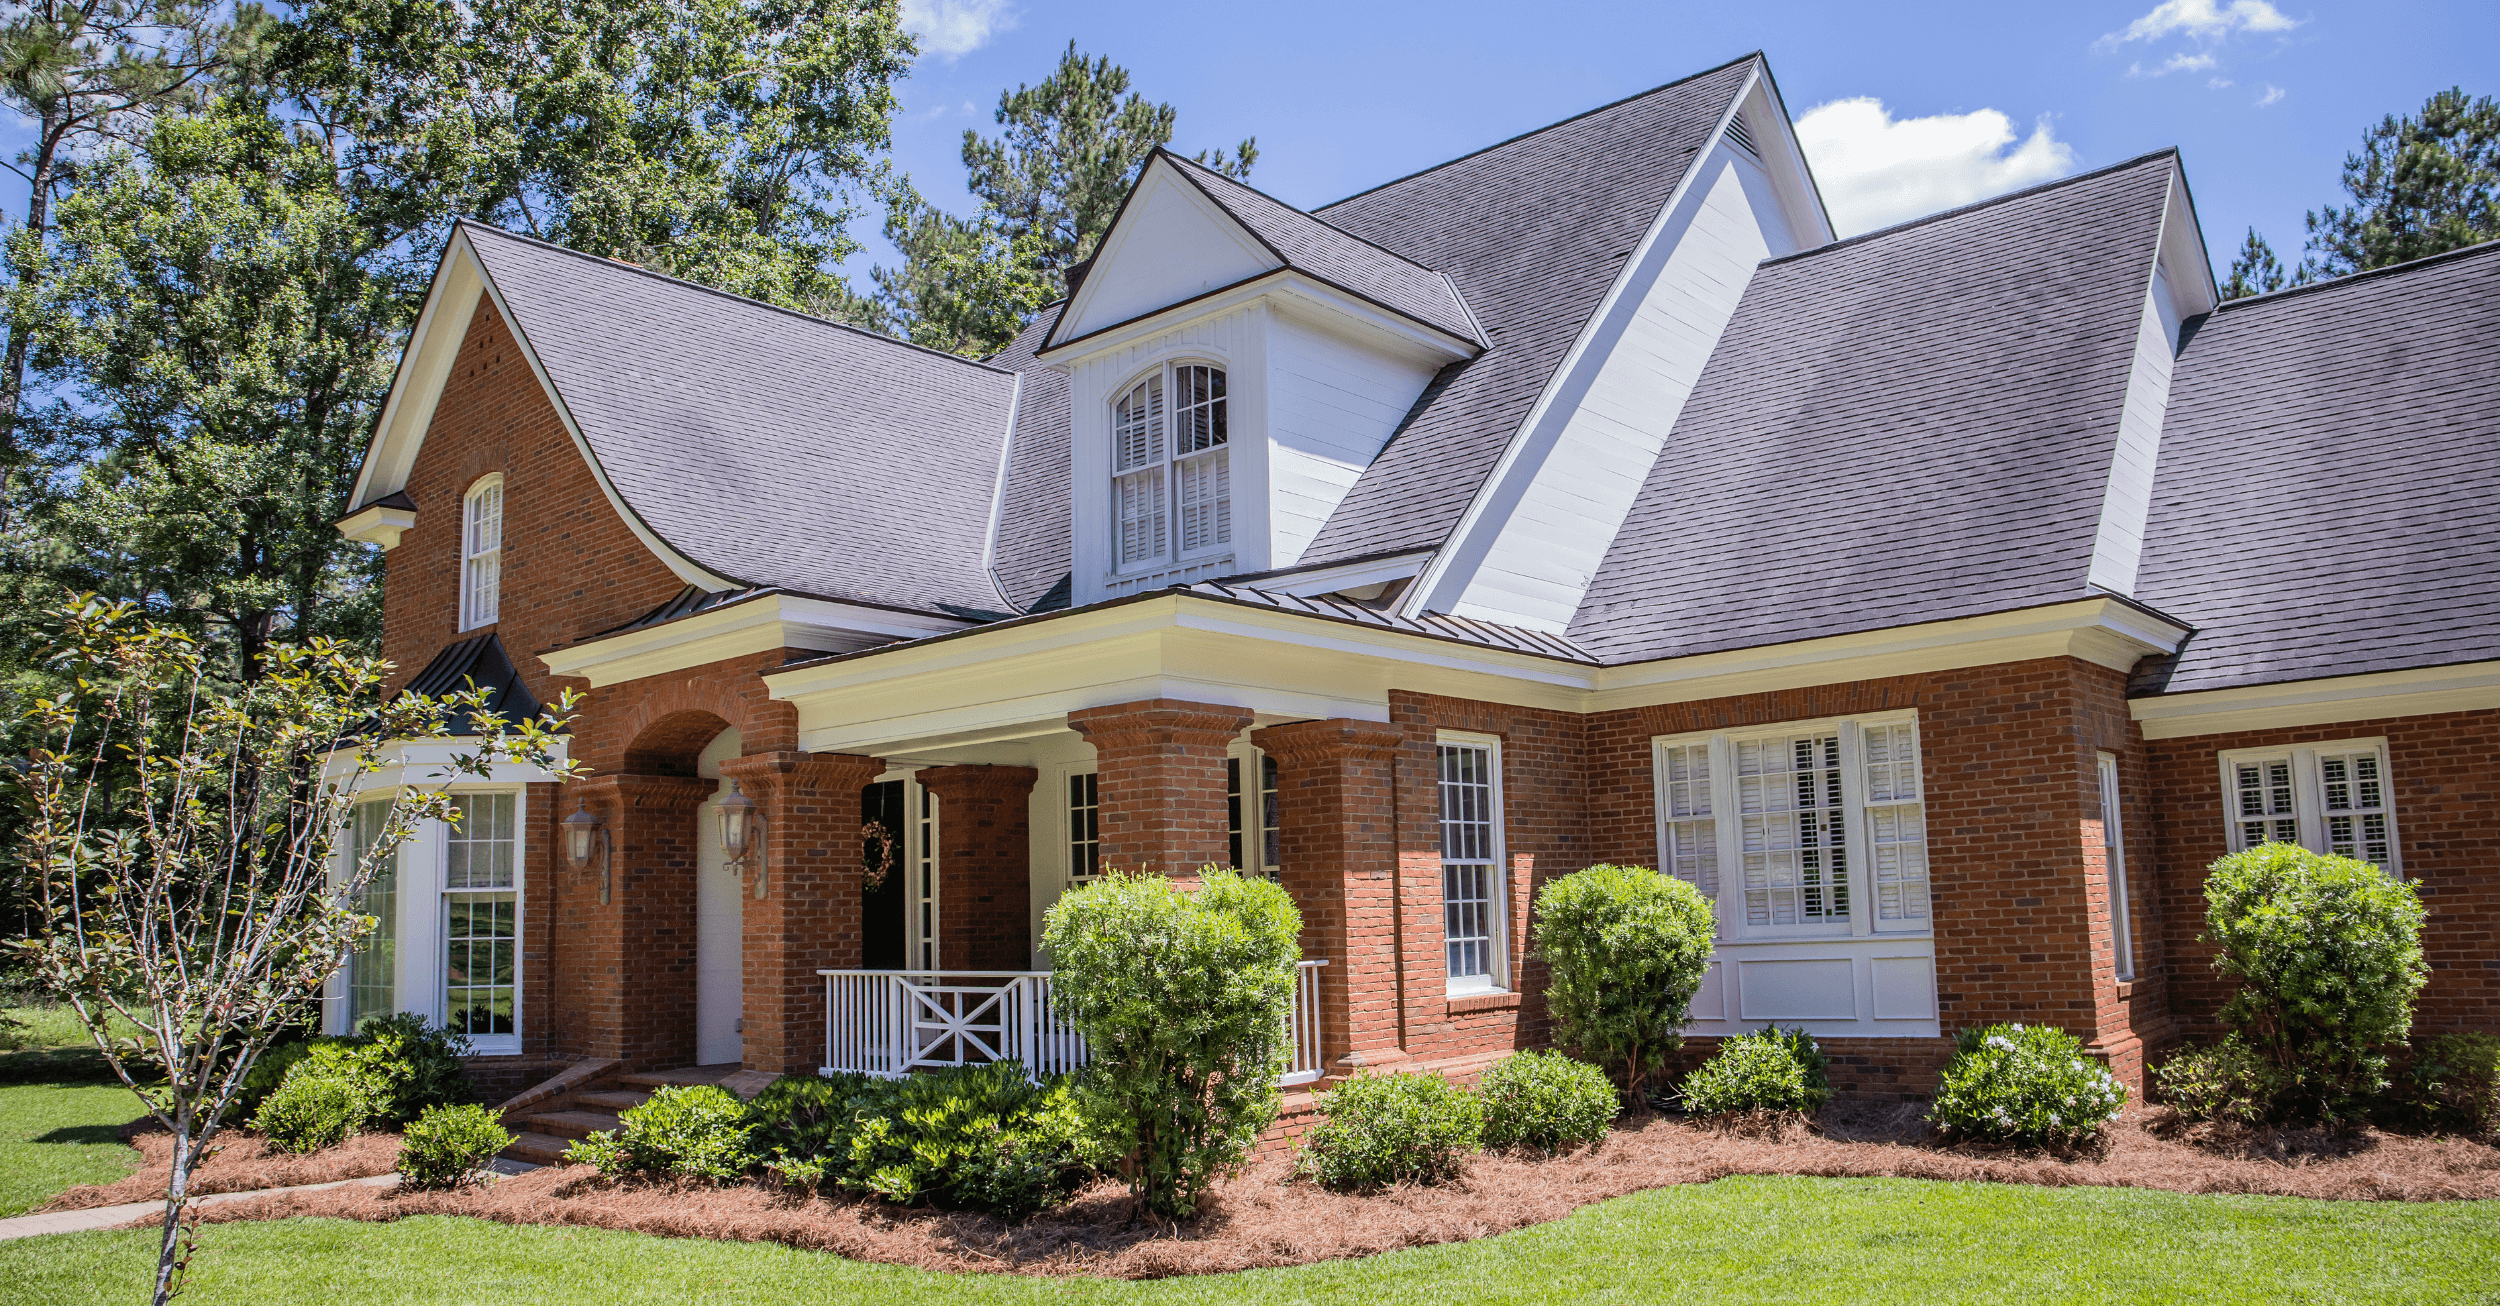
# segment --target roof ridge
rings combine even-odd
[[[1330,223],[1313,212],[1298,207],[1271,194],[1160,147],[1157,151],[1210,176],[1268,200],[1333,232],[1425,272],[1447,276],[1442,270]],[[1201,180],[1193,176],[1193,183]]]
[[[1787,255],[1763,260],[1760,266],[1769,267],[1804,259],[2059,188],[2082,183],[2140,166],[2165,156],[2177,158],[2179,149],[2173,145],[2083,173],[2053,180],[1926,215]]]
[[[2260,294],[2224,301],[2216,307],[2215,312],[2278,302],[2296,296],[2333,290],[2370,278],[2416,271],[2432,264],[2500,252],[2500,236],[2437,253]]]
[[[506,239],[552,251],[601,266],[624,269],[652,279],[845,332],[872,340],[1006,375],[1016,375],[1012,370],[995,367],[985,361],[972,359],[877,332],[653,270],[630,261],[584,252],[536,236],[513,232],[470,216],[455,217],[455,229],[481,230]]]
[[[1662,93],[1751,61],[1766,61],[1763,50],[1759,49],[1723,63],[1618,99],[1467,152],[1353,193],[1306,211],[1315,218],[1325,210],[1534,136],[1560,128],[1629,103]]]

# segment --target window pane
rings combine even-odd
[[[446,1025],[469,1036],[508,1035],[516,1033],[517,989],[517,900],[512,893],[454,893],[446,895]]]
[[[1877,902],[1877,924],[1925,922],[1929,915],[1929,872],[1918,754],[1914,727],[1907,722],[1862,728],[1868,808],[1868,828]]]
[[[452,801],[462,816],[456,827],[446,831],[448,854],[446,886],[453,889],[513,888],[517,847],[514,825],[518,800],[516,794],[457,794]]]
[[[1229,450],[1218,448],[1211,452],[1185,459],[1177,464],[1182,551],[1197,552],[1229,544]]]
[[[1191,365],[1176,368],[1175,455],[1186,455],[1215,447],[1228,442],[1224,371],[1207,366]]]
[[[395,983],[398,936],[397,853],[381,859],[354,909],[376,918],[376,927],[350,957],[348,967],[348,1025],[351,1030],[367,1017],[391,1014],[397,1010]],[[345,856],[349,875],[354,873],[378,840],[391,805],[387,801],[356,804],[347,829]]]
[[[1163,467],[1155,466],[1117,478],[1115,488],[1119,557],[1122,565],[1154,561],[1166,553],[1168,525]]]
[[[1716,824],[1712,817],[1710,747],[1706,742],[1662,748],[1662,781],[1666,820],[1665,845],[1660,852],[1669,873],[1692,884],[1713,901],[1719,892],[1719,877]]]
[[[1261,754],[1261,781],[1260,794],[1262,869],[1272,877],[1281,865],[1281,834],[1278,771],[1276,760]]]
[[[1163,429],[1163,382],[1159,375],[1143,380],[1117,402],[1114,415],[1115,471],[1127,471],[1164,462]]]
[[[1443,744],[1439,746],[1439,823],[1441,832],[1448,973],[1451,979],[1490,978],[1494,972],[1492,906],[1496,880],[1494,858],[1496,846],[1492,748],[1486,746]]]
[[[2244,849],[2270,841],[2298,843],[2299,837],[2294,807],[2290,760],[2286,759],[2236,764],[2236,821],[2233,827],[2239,848]]]
[[[2364,752],[2319,755],[2319,771],[2329,853],[2385,866],[2392,864],[2393,856],[2382,762],[2375,749]]]
[[[1848,913],[1847,858],[1838,734],[1743,740],[1735,745],[1742,859],[1748,924],[1760,926],[1793,925],[1845,919]]]
[[[1099,821],[1098,780],[1096,774],[1088,773],[1069,777],[1069,819],[1070,841],[1069,875],[1072,883],[1086,883],[1099,874]]]

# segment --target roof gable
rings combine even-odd
[[[1282,267],[1284,262],[1184,176],[1169,156],[1159,152],[1151,157],[1122,205],[1077,290],[1063,306],[1048,334],[1046,348],[1063,345]]]

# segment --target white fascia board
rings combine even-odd
[[[526,783],[561,783],[561,778],[547,769],[524,763],[497,761],[485,779],[456,772],[452,766],[454,757],[475,754],[482,744],[477,739],[439,738],[422,740],[391,740],[375,746],[371,754],[379,769],[358,775],[356,759],[361,749],[340,749],[327,756],[323,776],[330,783],[350,782],[352,792],[363,793],[410,785],[424,787]],[[551,760],[559,764],[569,760],[569,737],[561,737],[551,750]]]
[[[1260,590],[1302,597],[1330,594],[1414,577],[1432,556],[1432,550],[1418,550],[1390,556],[1315,567],[1261,579],[1252,587]]]
[[[1067,344],[1036,352],[1037,361],[1065,372],[1092,356],[1130,346],[1143,339],[1163,334],[1194,318],[1221,316],[1260,300],[1307,318],[1318,314],[1342,331],[1351,328],[1358,339],[1368,337],[1399,353],[1415,356],[1435,367],[1475,357],[1483,351],[1479,346],[1418,323],[1289,268],[1276,268],[1206,295],[1161,309]]]
[[[1838,238],[1773,76],[1759,77],[1751,94],[1757,98],[1762,112],[1747,115],[1749,130],[1768,174],[1782,196],[1784,213],[1791,221],[1791,233],[1805,249],[1831,243]],[[1766,120],[1774,129],[1767,133],[1760,128]]]
[[[352,508],[404,489],[414,461],[483,290],[484,274],[464,235],[456,231],[443,254],[411,336],[403,351],[348,501]]]
[[[377,544],[385,553],[396,547],[402,535],[415,524],[416,514],[411,510],[377,505],[352,514],[336,523],[336,527],[345,538],[359,542]]]
[[[998,542],[1003,523],[1005,493],[1015,450],[1015,437],[1023,394],[1025,375],[1019,371],[1013,378],[987,526],[983,542],[982,571],[1005,607],[1012,609],[1014,605],[997,571]]]
[[[2500,660],[2477,663],[2154,696],[2130,700],[2131,713],[2146,739],[2154,740],[2493,709],[2500,708]]]
[[[679,671],[782,647],[839,653],[964,629],[974,623],[781,594],[763,594],[647,628],[583,642],[538,654],[554,675],[587,679],[596,688]]]
[[[1151,157],[1116,213],[1084,281],[1053,326],[1083,323],[1111,280],[1094,274],[1105,271],[1119,260],[1146,215],[1136,202],[1152,192],[1175,194],[1213,228],[1224,233],[1246,259],[1276,269],[1278,257],[1160,153]],[[1039,359],[1051,352],[1047,339],[1035,356]]]
[[[2220,294],[2181,161],[2175,160],[2165,210],[2159,254],[2178,299],[2177,307],[2182,319],[2213,311],[2220,304]]]

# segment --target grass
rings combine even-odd
[[[137,1167],[138,1153],[115,1138],[115,1129],[143,1113],[131,1092],[114,1078],[88,1043],[84,1028],[66,1005],[4,1008],[0,1013],[24,1023],[18,1042],[28,1049],[0,1054],[0,1217],[19,1215],[39,1207],[67,1187],[120,1180]],[[10,1299],[10,1289],[0,1284],[0,1300]]]
[[[1713,1302],[2417,1302],[2500,1301],[2500,1203],[2382,1204],[1893,1180],[1746,1177],[1646,1192],[1588,1208],[1564,1220],[1484,1240],[1283,1270],[1142,1283],[932,1274],[776,1247],[425,1216],[387,1225],[315,1220],[209,1226],[186,1303],[309,1300],[387,1302],[781,1302],[793,1299],[922,1303],[1362,1303]],[[0,1300],[69,1303],[127,1300],[143,1288],[154,1248],[146,1232],[61,1235],[0,1244]]]

